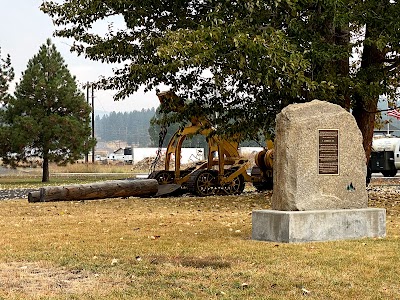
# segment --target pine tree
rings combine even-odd
[[[18,161],[25,161],[31,156],[37,156],[43,158],[43,170],[42,181],[46,183],[49,179],[49,161],[63,164],[76,161],[94,145],[95,141],[89,138],[91,132],[90,125],[90,108],[87,104],[83,93],[78,89],[75,78],[71,75],[61,55],[49,39],[45,44],[41,46],[39,52],[28,63],[27,68],[16,88],[15,99],[11,99],[6,107],[5,114],[5,119],[0,131],[3,138],[1,144],[3,160],[7,163],[13,164]]]
[[[10,95],[8,94],[9,84],[14,78],[14,71],[11,65],[11,60],[10,55],[7,55],[6,58],[2,58],[1,53],[1,47],[0,50],[0,103],[4,103],[8,101]]]

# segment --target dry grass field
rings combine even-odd
[[[400,299],[400,202],[398,190],[391,189],[386,191],[370,191],[370,206],[387,208],[387,237],[383,239],[364,239],[360,240],[295,244],[281,244],[251,240],[251,210],[269,208],[270,194],[264,193],[248,192],[240,196],[215,197],[145,198],[109,199],[88,201],[40,203],[30,203],[25,199],[0,201],[0,299]]]

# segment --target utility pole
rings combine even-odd
[[[94,87],[92,83],[91,87],[92,97],[92,138],[94,141],[94,135],[95,120],[94,103]],[[93,145],[92,152],[92,164],[94,164],[95,160],[95,145]]]
[[[87,82],[86,87],[86,96],[87,104],[89,104],[89,82]],[[88,151],[86,151],[85,156],[85,164],[88,164]],[[85,142],[86,144],[87,146],[87,142]],[[89,149],[86,149],[86,146],[85,149],[87,150]]]

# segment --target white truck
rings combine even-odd
[[[396,175],[399,168],[400,170],[400,138],[392,137],[383,137],[381,138],[374,138],[372,145],[372,150],[369,165],[370,169],[372,173],[382,173],[386,177],[392,177]]]

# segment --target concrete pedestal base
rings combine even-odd
[[[367,237],[382,237],[386,236],[386,209],[367,208],[363,209],[324,210],[312,211],[287,211],[265,210],[252,211],[252,239],[264,241],[283,242],[289,243],[296,242],[327,241],[353,239],[357,239]]]

